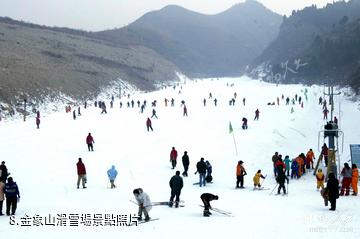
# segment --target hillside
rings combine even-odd
[[[262,50],[277,36],[278,31],[281,20],[281,16],[272,12],[256,1],[250,0],[236,5],[224,12],[214,15],[206,15],[187,10],[178,6],[168,6],[158,11],[149,12],[133,23],[124,28],[104,31],[95,33],[97,37],[117,43],[128,44],[137,44],[146,46],[154,50],[179,67],[181,71],[190,76],[202,77],[207,76],[215,77],[220,76],[238,75],[242,73],[245,67],[256,57],[261,54]]]
[[[55,98],[61,95],[67,96],[77,100],[81,100],[96,96],[103,88],[120,79],[133,85],[143,90],[155,89],[155,84],[168,81],[177,80],[176,72],[178,69],[175,65],[164,59],[158,54],[152,50],[142,46],[123,46],[90,37],[90,33],[68,29],[52,28],[19,22],[6,18],[0,18],[0,100],[3,104],[2,110],[13,112],[13,106],[25,98],[30,102],[37,103],[49,96]]]
[[[323,8],[319,9],[316,6],[308,7],[300,11],[294,11],[290,18],[285,18],[280,28],[280,32],[278,36],[252,64],[250,75],[255,76],[261,76],[265,79],[285,83],[291,82],[318,83],[328,83],[350,85],[357,90],[359,83],[354,83],[354,76],[359,66],[360,56],[359,43],[360,29],[360,0],[352,0],[348,2],[341,1],[330,4]]]

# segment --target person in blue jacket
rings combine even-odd
[[[20,195],[18,187],[16,183],[17,182],[14,182],[12,177],[10,177],[6,180],[9,181],[5,184],[4,193],[5,191],[6,201],[6,213],[9,217],[10,216],[10,212],[11,210],[11,215],[15,215],[16,210],[17,206],[18,199],[20,199]]]
[[[117,170],[116,171],[114,164],[107,172],[107,174],[109,178],[111,184],[111,188],[115,188],[116,187],[114,183],[114,182],[116,178],[118,173]]]
[[[295,179],[299,178],[299,173],[297,172],[299,172],[298,168],[298,164],[296,160],[294,159],[293,158],[291,165],[291,178],[297,178]]]

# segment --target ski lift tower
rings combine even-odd
[[[328,91],[328,93],[324,93],[324,94],[329,96],[330,114],[331,119],[325,124],[324,129],[324,130],[319,132],[318,143],[319,145],[320,139],[320,135],[322,134],[324,139],[328,138],[328,162],[326,175],[327,177],[330,173],[334,173],[337,178],[338,174],[338,169],[337,165],[339,165],[339,171],[340,169],[340,158],[338,141],[340,135],[341,137],[341,142],[343,142],[343,138],[344,134],[343,133],[339,128],[338,124],[333,121],[334,101],[333,96],[338,94],[339,96],[340,92],[336,93],[333,92],[333,86],[329,86]],[[322,157],[319,157],[319,161],[321,161]]]

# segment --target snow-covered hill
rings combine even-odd
[[[128,98],[122,98],[123,108],[119,108],[120,100],[115,98],[114,108],[108,110],[108,114],[100,114],[100,110],[92,105],[82,111],[82,115],[73,120],[71,114],[64,111],[42,116],[40,129],[36,129],[34,116],[26,121],[0,122],[0,142],[1,160],[5,161],[11,175],[18,184],[21,196],[15,218],[0,216],[0,235],[9,238],[93,238],[106,237],[137,238],[212,238],[227,237],[256,238],[338,238],[342,236],[354,238],[360,234],[359,220],[360,202],[358,197],[342,197],[338,200],[337,211],[331,212],[323,205],[323,201],[316,189],[316,179],[309,173],[298,180],[290,180],[288,197],[268,195],[276,184],[272,171],[271,158],[275,151],[292,158],[313,148],[316,158],[324,139],[317,137],[325,122],[317,99],[323,95],[323,88],[297,85],[274,85],[246,78],[216,79],[188,81],[183,85],[154,92],[133,94]],[[185,201],[185,207],[175,209],[164,206],[154,206],[149,215],[159,220],[133,227],[104,225],[96,226],[94,224],[108,222],[112,216],[137,214],[137,207],[129,200],[133,200],[132,189],[140,187],[149,194],[152,201],[167,201],[170,196],[169,180],[175,173],[169,161],[170,147],[175,147],[179,154],[177,170],[183,171],[181,160],[184,151],[188,152],[190,159],[189,177],[184,178],[184,186],[180,198]],[[349,144],[358,142],[360,134],[356,127],[360,114],[354,103],[346,100],[342,95],[335,98],[335,114],[340,120],[339,125],[345,136],[344,148],[341,152],[341,163],[350,160]],[[219,200],[211,202],[214,207],[232,212],[233,218],[214,213],[210,218],[203,217],[200,196],[204,191],[219,195]],[[195,166],[202,156],[213,165],[213,183],[203,187],[192,184],[198,181]],[[76,164],[79,157],[83,158],[87,171],[87,189],[76,189],[77,178]],[[236,166],[239,160],[243,161],[248,174],[245,178],[245,190],[235,190]],[[258,169],[268,176],[263,185],[271,190],[253,191],[252,178]],[[281,96],[293,98],[296,94],[304,98],[305,88],[308,92],[303,109],[299,104],[287,106]],[[106,172],[114,164],[119,172],[116,182],[117,188],[110,190]],[[154,132],[147,132],[145,123],[152,110],[151,103],[157,99],[156,111],[159,119],[152,118]],[[126,103],[132,100],[148,101],[145,112],[141,114],[136,104],[134,108],[127,108]],[[95,138],[94,152],[87,152],[85,138],[90,131]],[[80,223],[83,214],[89,214],[91,227]],[[175,98],[175,107],[165,106],[164,98]],[[245,116],[248,120],[249,130],[241,130],[241,120]],[[60,221],[58,213],[68,218],[63,226],[57,225]],[[253,121],[255,109],[261,110],[259,121]],[[183,116],[182,99],[188,108],[188,116]],[[36,225],[40,216],[40,222],[50,224],[54,217],[56,225]],[[236,92],[237,96],[235,106],[228,105]],[[268,102],[276,102],[276,97],[280,97],[280,105],[267,105]],[[209,99],[209,93],[218,100],[218,106],[214,105],[213,99]],[[229,121],[234,129],[234,137],[229,132]],[[247,105],[241,104],[245,96]],[[110,99],[98,99],[106,101],[109,106]],[[206,106],[202,105],[205,97],[207,101]],[[234,141],[237,147],[237,156]]]

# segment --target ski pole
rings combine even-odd
[[[279,184],[276,184],[274,188],[272,190],[269,195],[271,195],[277,186]]]

